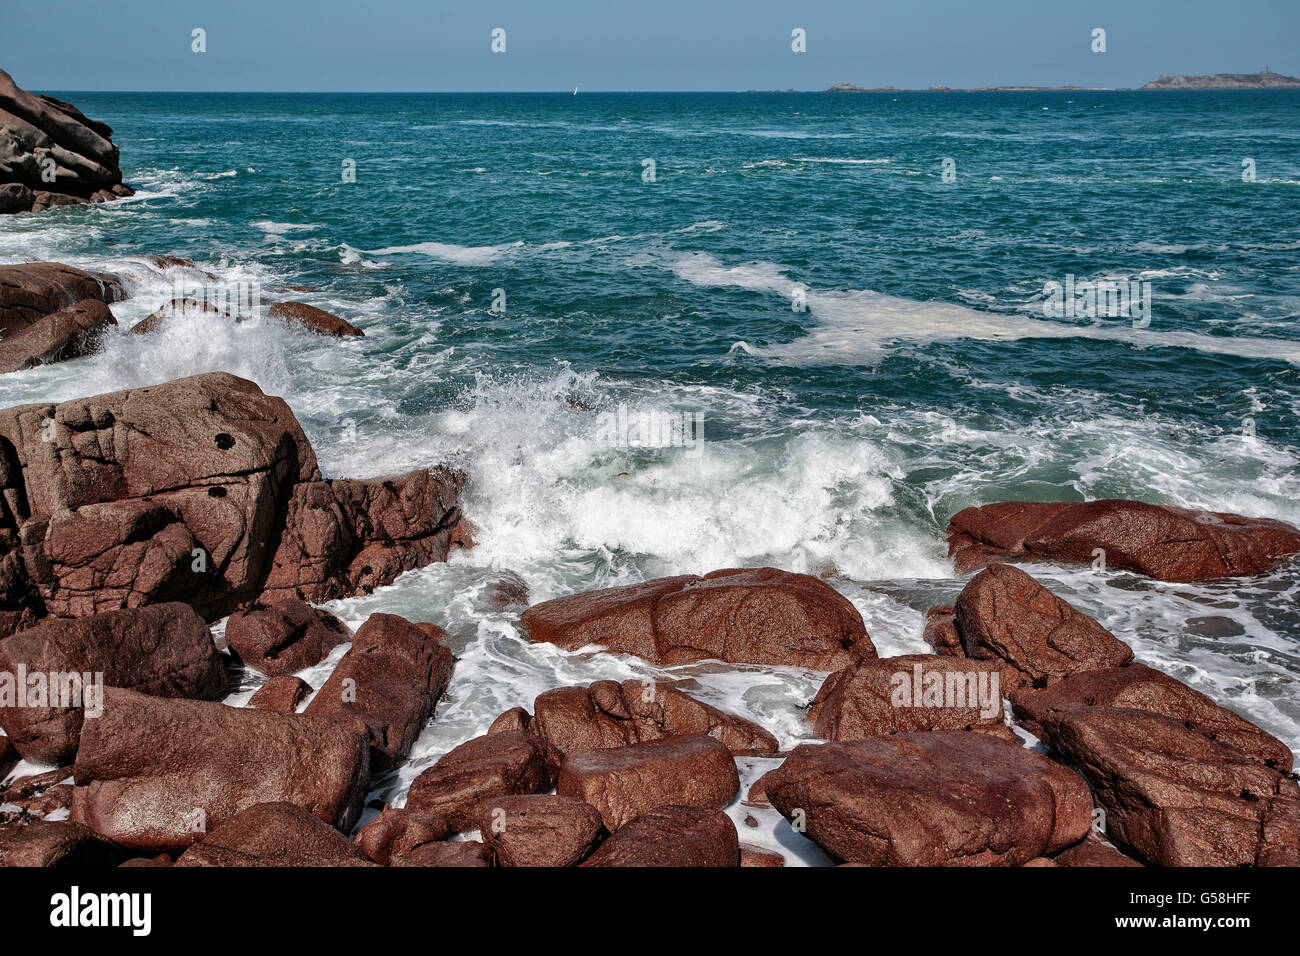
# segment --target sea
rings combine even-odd
[[[370,594],[327,606],[354,627],[378,610],[444,626],[459,657],[449,691],[403,767],[375,781],[370,800],[400,805],[411,780],[453,746],[486,730],[495,716],[553,687],[605,679],[694,678],[701,698],[762,723],[788,748],[812,737],[805,710],[826,675],[801,669],[706,663],[668,669],[595,649],[572,653],[521,638],[517,609],[498,609],[493,583],[514,574],[527,583],[531,602],[665,575],[767,565],[821,575],[857,606],[881,655],[919,652],[926,608],[951,602],[964,584],[946,555],[944,528],[953,512],[983,502],[1117,497],[1300,521],[1300,91],[884,93],[208,94],[55,92],[113,128],[132,199],[0,218],[0,263],[45,259],[122,274],[134,297],[113,307],[119,323],[94,356],[0,377],[0,406],[89,395],[222,369],[289,401],[330,477],[368,477],[450,462],[469,475],[462,508],[476,527],[476,546]],[[1113,569],[1034,565],[1030,573],[1132,646],[1140,660],[1175,676],[1277,735],[1300,754],[1300,583],[1295,562],[1258,577],[1196,584],[1163,583]],[[259,318],[179,317],[148,337],[125,332],[189,283],[214,284],[317,305],[361,327],[364,338],[327,339]],[[827,860],[774,813],[735,804],[742,840],[784,848],[791,863]],[[149,263],[154,253],[189,257],[213,276]],[[303,675],[318,687],[345,648]],[[742,759],[746,785],[777,760]],[[230,702],[245,701],[262,678],[248,672]]]

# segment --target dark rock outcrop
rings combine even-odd
[[[407,795],[406,809],[419,813],[431,813],[446,817],[454,832],[469,832],[478,826],[478,808],[482,800],[520,794],[542,793],[556,785],[560,755],[542,738],[527,733],[496,733],[473,738],[450,751],[414,780]]]
[[[200,866],[239,867],[304,867],[373,866],[372,861],[340,832],[299,806],[285,802],[266,802],[248,807],[221,823],[182,853],[174,865],[182,867]]]
[[[434,624],[412,623],[396,615],[374,614],[358,629],[346,654],[305,710],[305,714],[332,718],[359,728],[369,739],[372,772],[385,772],[405,757],[447,686],[453,664],[446,633]]]
[[[734,825],[727,815],[717,810],[688,806],[666,806],[653,809],[627,822],[602,843],[580,866],[590,867],[738,867],[740,854],[738,836]]]
[[[32,820],[0,826],[0,867],[110,867],[118,865],[131,855],[129,851],[102,837],[85,827],[72,822]]]
[[[1141,868],[1142,864],[1122,853],[1112,845],[1098,837],[1095,832],[1090,832],[1085,840],[1056,854],[1051,860],[1056,866],[1084,868]]]
[[[211,373],[158,385],[61,403],[26,405],[0,411],[0,637],[47,615],[75,616],[181,599],[212,620],[254,600],[270,602],[292,597],[317,603],[389,583],[403,571],[445,558],[461,520],[455,501],[464,477],[445,468],[423,469],[395,478],[322,480],[311,446],[283,400],[264,395],[255,384],[225,373]]]
[[[715,571],[703,577],[690,575],[658,579],[635,585],[581,593],[543,602],[528,609],[520,618],[529,637],[575,651],[591,644],[668,665],[713,658],[729,662],[802,666],[818,670],[834,670],[847,665],[856,655],[876,656],[860,615],[850,602],[817,578],[769,568]]]
[[[370,859],[383,865],[389,865],[394,858],[404,858],[426,844],[441,841],[451,832],[449,823],[441,815],[417,813],[404,809],[385,807],[381,813],[358,831],[355,843]]]
[[[561,753],[582,750],[623,747],[642,742],[690,734],[704,734],[717,739],[738,755],[775,753],[779,747],[776,738],[757,724],[699,701],[681,689],[687,682],[644,682],[633,679],[622,681],[599,681],[590,685],[557,688],[539,695],[534,702],[534,715],[519,707],[508,711],[494,722],[488,733],[504,730],[526,730],[546,738]]]
[[[1033,683],[1048,684],[1082,671],[1121,666],[1133,660],[1133,651],[1095,620],[1059,598],[1026,573],[1010,565],[992,564],[971,579],[958,597],[955,607],[955,626],[969,658],[1004,661]]]
[[[1136,572],[1166,581],[1194,581],[1259,573],[1300,552],[1300,529],[1279,521],[1120,500],[1099,500],[1086,502],[1008,502],[964,509],[952,517],[948,526],[948,550],[962,574],[1004,559],[1045,560],[1066,563],[1093,563],[1095,550],[1102,549],[1106,566]]]
[[[268,310],[268,316],[322,335],[337,337],[357,337],[364,336],[364,332],[341,318],[318,308],[299,302],[279,302],[271,305]]]
[[[735,761],[727,747],[713,738],[701,735],[689,735],[648,742],[620,748],[569,752],[562,763],[557,784],[557,794],[578,798],[596,807],[608,829],[612,831],[648,810],[669,805],[720,809],[728,805],[737,794],[740,783]]]
[[[43,704],[10,702],[0,693],[0,722],[15,747],[27,759],[43,764],[69,761],[77,751],[85,712],[101,705],[97,674],[105,684],[162,697],[211,698],[227,689],[226,669],[207,626],[191,607],[181,602],[127,609],[76,619],[52,619],[0,641],[0,681],[7,675],[41,675],[48,686],[51,675],[67,675],[48,688]]]
[[[764,779],[767,796],[793,826],[838,859],[878,866],[1017,866],[1082,840],[1092,825],[1092,798],[1081,776],[1017,745],[987,734],[955,731],[932,731],[818,745],[802,745]]]
[[[245,664],[269,676],[286,675],[320,663],[334,647],[352,640],[351,632],[336,616],[291,597],[270,605],[254,604],[245,610],[232,613],[227,621],[225,635],[229,647]]]
[[[1169,866],[1300,866],[1300,787],[1295,780],[1202,733],[1194,723],[1130,708],[1092,706],[1048,711],[1042,715],[1043,739],[1086,777],[1105,814],[1106,834],[1116,845],[1151,864]]]
[[[106,273],[93,273],[59,263],[47,262],[33,262],[11,265],[0,265],[0,341],[6,340],[36,324],[47,317],[91,300],[109,304],[126,298],[126,290],[119,276]]]
[[[479,807],[479,830],[484,843],[491,848],[497,865],[509,867],[567,867],[576,865],[589,854],[604,833],[601,817],[597,809],[584,801],[558,795],[535,794],[498,797],[483,801]]]
[[[346,830],[355,821],[369,780],[368,748],[359,733],[331,719],[230,707],[219,703],[166,699],[108,687],[103,716],[86,720],[75,764],[76,789],[70,818],[134,850],[181,851],[216,826],[257,803],[290,802],[331,825]]]
[[[997,662],[932,655],[907,655],[891,658],[865,659],[827,677],[807,714],[817,736],[829,740],[844,740],[932,730],[975,730],[1015,739],[1003,721],[1003,688],[1018,682],[1018,673]]]
[[[390,866],[413,867],[437,867],[472,868],[491,867],[493,861],[491,848],[479,840],[463,840],[425,843],[400,856],[393,856]]]
[[[88,299],[43,318],[24,328],[0,339],[0,373],[8,373],[82,356],[94,351],[107,327],[116,324],[116,320],[106,304],[96,299]]]
[[[40,211],[56,205],[106,201],[134,194],[122,181],[118,148],[111,140],[112,130],[107,124],[87,118],[72,105],[51,97],[35,95],[19,88],[8,73],[0,69],[0,213]]]

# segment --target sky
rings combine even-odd
[[[1255,72],[1265,68],[1300,76],[1300,0],[798,0],[205,0],[0,0],[0,65],[24,88],[45,91],[133,90],[220,91],[482,91],[823,89],[836,82],[908,88],[1018,84],[1133,87],[1166,73]],[[1105,29],[1106,52],[1092,52],[1093,29]],[[791,50],[794,29],[806,31],[806,53]],[[505,30],[505,53],[492,52],[492,30]],[[205,30],[206,52],[192,51],[194,29]]]

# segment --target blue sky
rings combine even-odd
[[[835,82],[910,87],[1008,84],[1136,86],[1162,73],[1252,72],[1265,68],[1300,75],[1300,0],[1001,0],[801,0],[511,0],[113,0],[0,0],[0,64],[24,87],[41,90],[567,90],[674,90],[821,89]],[[1107,53],[1090,52],[1090,33],[1096,26],[1107,30]],[[492,54],[490,33],[495,26],[506,29],[507,52]],[[191,30],[206,29],[207,53],[191,53]],[[807,53],[791,52],[791,29],[807,32]]]

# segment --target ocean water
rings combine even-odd
[[[378,609],[444,625],[460,657],[449,694],[403,769],[376,782],[374,798],[398,801],[417,772],[506,710],[555,685],[659,673],[647,663],[610,654],[568,653],[519,639],[516,612],[493,611],[485,589],[504,570],[523,576],[534,600],[666,574],[768,564],[822,574],[857,605],[881,654],[919,651],[924,610],[958,593],[942,530],[955,510],[996,500],[1127,497],[1300,521],[1300,93],[1217,93],[338,95],[57,94],[113,126],[132,200],[0,219],[0,262],[47,259],[122,272],[137,297],[113,307],[124,329],[170,298],[185,270],[157,271],[142,255],[187,255],[220,278],[323,307],[365,329],[364,339],[327,340],[267,323],[180,318],[152,337],[111,334],[97,356],[0,378],[0,404],[67,398],[220,369],[244,376],[290,401],[329,476],[369,476],[447,461],[469,472],[464,509],[479,528],[477,548],[332,609],[354,626]],[[1294,564],[1260,578],[1192,586],[1148,581],[1125,573],[1038,566],[1030,571],[1133,646],[1141,659],[1184,680],[1300,748],[1300,590]],[[704,665],[675,669],[698,680],[706,699],[762,722],[787,745],[809,736],[803,711],[825,675],[793,669]],[[1045,315],[1045,286],[1069,279],[1149,283],[1150,314],[1096,319]],[[818,853],[767,816],[741,838],[788,844],[809,863]],[[635,421],[657,422],[662,447],[637,446]]]

